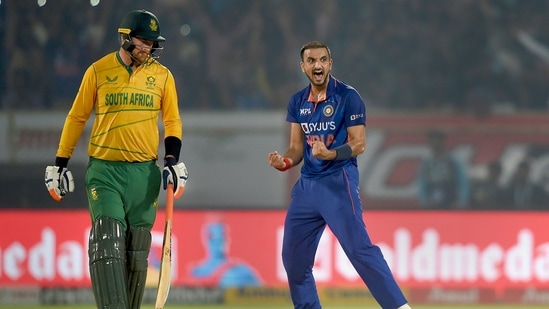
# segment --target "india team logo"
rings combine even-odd
[[[333,115],[334,111],[334,109],[332,105],[326,105],[323,110],[323,112],[324,116],[329,117]]]

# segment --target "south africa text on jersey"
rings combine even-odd
[[[137,93],[110,93],[105,95],[105,106],[130,105],[148,107],[154,107],[154,96],[149,94]]]

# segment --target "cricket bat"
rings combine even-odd
[[[165,218],[165,225],[163,238],[162,253],[158,286],[155,305],[155,309],[163,309],[167,299],[170,287],[171,277],[171,243],[173,210],[174,198],[174,191],[173,184],[169,183],[167,188],[166,195]]]

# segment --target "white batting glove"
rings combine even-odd
[[[175,158],[169,158],[171,159],[166,159],[162,174],[163,178],[163,186],[164,190],[166,190],[169,182],[174,185],[174,198],[176,199],[180,198],[184,191],[187,180],[189,175],[186,167],[184,163],[179,161],[176,165]]]
[[[72,173],[66,168],[61,168],[57,166],[47,166],[45,172],[45,184],[49,192],[51,197],[56,201],[61,201],[66,194],[74,191],[74,181]]]

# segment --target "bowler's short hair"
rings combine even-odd
[[[325,48],[327,51],[329,59],[331,59],[331,52],[329,47],[325,44],[319,41],[310,41],[302,46],[300,52],[301,60],[303,60],[304,51],[310,49]]]

